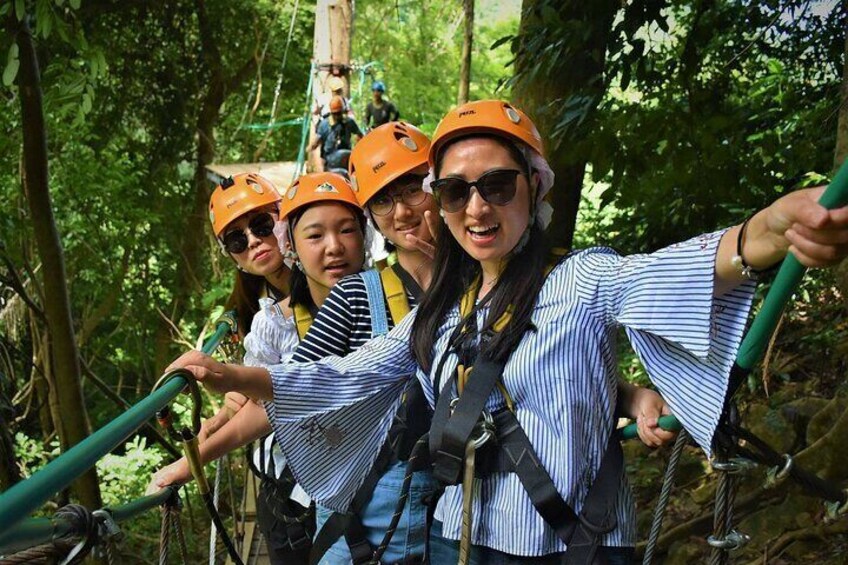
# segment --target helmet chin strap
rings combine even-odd
[[[533,183],[528,222],[520,238],[509,254],[510,256],[514,256],[520,253],[525,247],[529,241],[532,227],[536,220],[536,210],[537,206],[536,197],[538,190],[539,179],[538,174],[532,170],[531,177]]]

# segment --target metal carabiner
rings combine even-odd
[[[710,462],[711,467],[717,471],[724,472],[730,474],[738,474],[750,471],[756,468],[757,464],[750,460],[738,457],[735,457],[722,461],[714,459]]]
[[[727,551],[732,551],[740,548],[747,544],[752,538],[748,535],[735,530],[731,530],[724,538],[717,538],[712,535],[708,537],[707,542],[711,547]]]
[[[201,419],[202,397],[197,382],[189,371],[183,368],[179,368],[168,372],[161,376],[153,387],[151,392],[153,392],[174,378],[179,377],[183,377],[186,381],[188,389],[192,399],[191,421],[192,425],[190,432],[195,436],[199,435],[201,428]]]

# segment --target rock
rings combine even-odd
[[[670,547],[667,556],[662,562],[665,565],[690,565],[693,563],[703,563],[707,555],[704,542],[698,544],[691,540],[685,540],[673,543]],[[698,547],[702,544],[704,547]]]
[[[761,438],[775,450],[781,453],[789,452],[795,446],[797,439],[795,427],[786,417],[781,409],[773,409],[761,404],[751,404],[748,409],[743,421],[746,427],[753,433]]]
[[[848,399],[837,397],[830,401],[812,417],[807,427],[806,436],[807,446],[814,443],[829,431],[839,417],[845,410],[848,405]]]
[[[817,413],[827,406],[830,401],[829,399],[813,397],[803,397],[786,404],[781,407],[786,414],[788,419],[800,419],[809,422],[813,417]]]
[[[708,503],[714,499],[716,488],[716,480],[709,480],[690,492],[691,498],[699,505],[703,505]]]
[[[812,523],[812,516],[822,508],[820,502],[810,497],[793,495],[787,497],[782,503],[768,506],[747,516],[739,525],[738,530],[751,536],[752,540],[748,547],[762,548],[771,540],[775,539],[785,532],[798,529],[800,523]]]

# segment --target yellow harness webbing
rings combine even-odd
[[[460,305],[460,316],[463,321],[473,312],[482,279],[478,278],[464,294],[461,298]],[[492,329],[496,334],[503,331],[511,321],[514,311],[513,305],[511,303],[498,320],[493,324]],[[461,394],[473,368],[459,364],[457,368],[457,386],[459,394]],[[557,265],[562,257],[569,252],[563,248],[552,248],[551,253],[551,260],[545,270],[546,278]],[[508,409],[514,412],[514,403],[505,386],[502,382],[498,382],[497,386],[504,398]]]
[[[301,304],[294,305],[293,311],[299,340],[303,340],[312,324],[313,318],[307,307]]]
[[[391,267],[387,267],[380,272],[380,276],[383,289],[386,298],[393,323],[396,327],[400,322],[411,310],[405,289],[401,280],[396,273]]]

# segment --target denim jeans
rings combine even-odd
[[[560,564],[563,554],[559,553],[538,557],[526,557],[511,555],[489,548],[481,546],[472,546],[470,560],[470,565],[522,565],[526,564],[553,565]],[[451,564],[457,562],[459,555],[459,541],[443,538],[441,534],[442,528],[441,522],[435,521],[431,530],[430,541],[430,563],[434,565]],[[633,562],[634,548],[630,547],[612,547],[600,546],[597,554],[604,557],[606,565],[629,565]]]
[[[413,475],[408,502],[389,546],[381,559],[381,563],[393,563],[417,555],[423,555],[425,543],[427,506],[425,502],[436,490],[437,482],[429,472],[418,472]],[[362,521],[370,544],[375,547],[380,544],[391,521],[400,493],[406,469],[406,462],[398,462],[391,465],[378,482],[371,499],[362,512]],[[347,565],[351,563],[351,556],[345,540],[342,536],[328,551],[320,561],[320,565]],[[317,526],[319,531],[331,514],[330,510],[318,505],[316,513]]]

